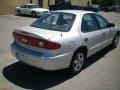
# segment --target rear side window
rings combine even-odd
[[[100,15],[96,14],[95,15],[95,16],[98,22],[101,29],[103,29],[107,28],[108,22],[105,18]]]
[[[95,31],[99,29],[98,23],[97,23],[96,19],[93,14],[85,14],[83,17],[82,21],[82,25],[81,28],[83,32],[90,32]]]

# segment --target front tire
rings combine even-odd
[[[73,56],[70,66],[69,70],[71,74],[75,75],[79,73],[81,71],[85,61],[85,53],[81,51],[77,51],[79,52],[76,52]]]
[[[32,12],[32,17],[36,17],[37,16],[35,12]]]
[[[115,38],[113,40],[112,44],[112,48],[116,48],[118,46],[119,40],[119,34],[116,34]]]

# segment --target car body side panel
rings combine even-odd
[[[102,48],[103,48],[111,44],[110,38],[111,36],[111,32],[110,28],[105,28],[107,29],[102,29],[102,31],[103,31],[101,35],[102,35]]]
[[[116,27],[112,27],[110,28],[111,32],[110,39],[112,42],[114,38],[118,31],[120,35],[120,33],[119,29],[116,25]]]

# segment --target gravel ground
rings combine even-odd
[[[5,16],[0,16],[0,90],[23,90],[27,89],[40,90],[46,89],[55,90],[120,90],[120,58],[119,60],[120,54],[120,45],[118,45],[118,47],[116,49],[112,50],[108,47],[96,54],[88,59],[88,61],[84,67],[84,69],[78,75],[74,76],[68,75],[64,70],[60,71],[45,71],[28,66],[21,63],[11,55],[9,47],[10,43],[12,43],[13,39],[12,38],[12,33],[13,29],[29,25],[37,19],[35,18],[25,17],[9,15],[3,15]],[[110,12],[112,13],[100,13],[109,19],[110,21],[115,23],[120,29],[120,13],[116,13]]]

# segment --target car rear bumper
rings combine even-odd
[[[26,64],[42,69],[47,70],[57,70],[61,69],[68,68],[70,64],[72,56],[72,53],[62,54],[64,55],[51,56],[53,57],[49,56],[44,56],[44,54],[40,52],[32,51],[23,47],[20,46],[14,43],[12,44],[11,45],[11,51],[14,57],[15,57],[22,62],[24,62]]]

